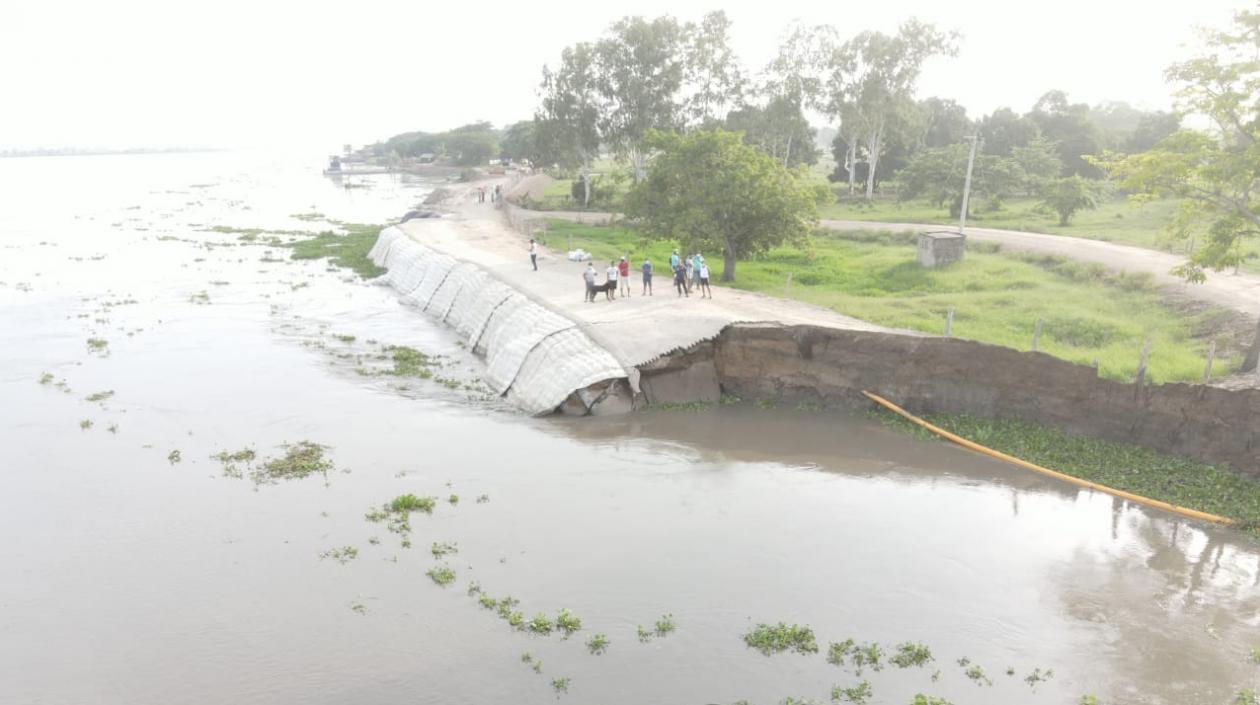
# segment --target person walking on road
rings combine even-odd
[[[706,297],[712,300],[712,295],[709,283],[710,273],[707,263],[701,262],[698,272],[699,276],[699,285],[702,290],[702,297]]]
[[[680,260],[677,248],[672,253],[670,259],[670,268],[671,272],[680,264]]]
[[[700,281],[700,268],[704,261],[702,256],[697,252],[691,257],[691,280],[692,288],[694,289],[698,288]]]
[[[645,259],[641,266],[643,287],[642,295],[652,296],[652,280],[653,268],[649,259]]]
[[[534,272],[538,270],[537,263],[537,244],[535,240],[531,238],[529,242],[529,253]]]
[[[585,302],[594,302],[596,294],[595,286],[596,272],[591,262],[588,262],[587,267],[583,275],[586,287]]]
[[[682,265],[684,269],[684,285],[689,292],[692,288],[691,281],[693,277],[693,260],[684,256]]]
[[[618,271],[617,264],[615,261],[610,261],[610,265],[606,271],[606,283],[610,285],[609,288],[614,299],[617,292]]]
[[[623,256],[618,264],[618,271],[619,293],[623,292],[626,297],[630,297],[630,287],[629,278],[630,266],[626,256]]]

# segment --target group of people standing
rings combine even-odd
[[[487,194],[489,194],[491,203],[501,200],[502,196],[501,185],[496,184],[492,190],[488,190],[485,186],[478,187],[478,203],[485,203],[486,201]]]
[[[712,298],[709,267],[701,254],[697,253],[689,257],[681,257],[676,248],[671,255],[669,264],[678,297],[689,297],[693,290],[700,292],[701,298]],[[619,293],[627,297],[631,296],[630,273],[630,264],[626,255],[618,261],[611,261],[605,273],[606,278],[603,284],[597,284],[597,274],[593,264],[589,262],[583,275],[586,286],[586,302],[593,302],[597,293],[603,290],[611,301]],[[642,277],[642,288],[641,295],[652,296],[654,267],[650,259],[645,259],[639,267]]]

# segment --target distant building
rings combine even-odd
[[[418,162],[422,164],[428,164],[432,163],[436,160],[436,156],[432,153],[424,153],[418,156]]]

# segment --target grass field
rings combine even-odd
[[[783,297],[788,273],[794,274],[787,296],[881,325],[941,334],[948,308],[955,307],[953,336],[1020,349],[1029,349],[1038,318],[1044,320],[1039,350],[1083,365],[1098,360],[1100,375],[1114,379],[1132,379],[1145,340],[1152,341],[1148,377],[1156,382],[1201,380],[1209,335],[1217,338],[1218,356],[1213,375],[1224,376],[1238,364],[1245,335],[1233,326],[1235,316],[1222,310],[1171,304],[1146,278],[1111,274],[1101,268],[1055,258],[1023,257],[973,245],[963,263],[930,271],[916,265],[914,239],[907,234],[820,232],[807,247],[780,247],[759,259],[739,262],[734,287]],[[544,238],[555,250],[581,247],[603,260],[628,254],[636,265],[648,256],[659,266],[668,260],[673,243],[644,241],[637,233],[617,226],[601,227],[551,220]],[[714,258],[711,265],[720,269],[720,260]]]
[[[1058,225],[1058,216],[1042,206],[1037,199],[1021,198],[1007,200],[999,210],[988,210],[981,204],[973,204],[968,223],[973,226],[1064,235],[1131,245],[1187,255],[1189,243],[1172,239],[1166,229],[1178,207],[1178,201],[1162,200],[1139,204],[1120,198],[1105,201],[1096,209],[1078,212],[1067,227]],[[827,205],[820,209],[820,217],[827,219],[892,222],[953,224],[958,220],[950,216],[947,209],[922,201],[897,202],[893,199],[877,199],[871,203],[849,201]],[[1260,271],[1260,243],[1248,242],[1249,258],[1242,268],[1251,271]]]

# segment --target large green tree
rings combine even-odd
[[[1131,155],[1107,153],[1097,162],[1126,189],[1146,197],[1174,197],[1184,201],[1173,228],[1183,238],[1200,228],[1207,230],[1207,242],[1193,253],[1187,263],[1175,270],[1191,281],[1204,281],[1206,267],[1218,271],[1241,263],[1243,241],[1260,233],[1260,59],[1260,12],[1248,10],[1236,12],[1232,26],[1224,30],[1204,30],[1206,51],[1202,56],[1171,65],[1165,75],[1174,86],[1179,110],[1208,119],[1213,127],[1209,132],[1182,130],[1162,139],[1151,150]]]
[[[613,24],[607,35],[596,42],[595,51],[598,61],[598,86],[602,101],[600,124],[602,136],[619,157],[627,159],[633,167],[636,181],[643,179],[646,157],[645,138],[649,131],[678,129],[684,122],[684,107],[681,92],[686,74],[687,45],[690,29],[672,17],[664,16],[650,20],[636,16],[625,18]]]
[[[685,104],[685,116],[695,125],[711,124],[721,119],[729,107],[741,102],[747,81],[742,67],[730,43],[731,22],[722,10],[706,13],[698,25],[687,25],[685,35],[685,58],[684,69],[685,91],[688,95]]]
[[[841,93],[827,102],[840,117],[855,123],[856,134],[861,134],[867,173],[865,196],[868,200],[872,198],[879,163],[890,135],[905,128],[915,117],[914,91],[924,63],[935,55],[953,56],[957,49],[957,34],[941,32],[932,25],[911,19],[900,26],[896,35],[888,35],[875,31],[861,32],[833,52],[831,74],[848,78],[828,83]]]
[[[902,199],[924,198],[938,207],[948,206],[952,217],[960,216],[970,146],[966,144],[955,144],[943,147],[927,148],[919,150],[898,174],[898,197]],[[1019,163],[1012,157],[987,154],[980,152],[976,156],[973,172],[971,203],[975,203],[981,196],[999,200],[1019,190],[1028,177]]]
[[[535,120],[522,120],[508,126],[503,130],[500,140],[500,153],[502,157],[515,161],[526,160],[537,162],[539,154],[537,147],[537,126]]]
[[[820,152],[815,144],[815,131],[808,123],[799,104],[786,96],[774,96],[763,106],[745,106],[729,112],[725,124],[726,130],[743,132],[745,142],[761,149],[790,168],[804,164],[809,165],[816,163]]]
[[[817,218],[819,190],[763,151],[746,145],[738,132],[696,130],[683,135],[656,131],[649,134],[649,144],[655,151],[647,177],[629,190],[624,213],[650,238],[679,240],[690,251],[721,251],[723,258],[723,282],[735,279],[737,258],[755,255],[783,242],[806,238]]]
[[[1002,156],[1009,156],[1014,148],[1027,146],[1040,135],[1040,130],[1036,122],[1018,114],[1010,108],[1000,108],[980,120],[979,129],[984,153]]]
[[[485,164],[499,152],[498,134],[489,122],[479,122],[465,125],[443,133],[442,140],[445,151],[456,164],[463,166],[476,166]]]
[[[560,66],[554,71],[544,66],[541,105],[535,117],[536,127],[536,145],[544,159],[549,163],[581,167],[582,182],[586,188],[583,204],[588,206],[590,199],[589,191],[591,164],[598,154],[601,143],[600,127],[602,112],[596,49],[585,42],[563,49]]]
[[[1077,175],[1098,179],[1103,174],[1085,157],[1099,154],[1102,150],[1102,139],[1098,128],[1091,118],[1089,105],[1082,103],[1070,103],[1064,91],[1052,90],[1044,94],[1034,105],[1028,117],[1038,125],[1041,136],[1057,144],[1064,167],[1064,176]]]
[[[1043,194],[1043,204],[1059,215],[1059,226],[1067,226],[1072,216],[1080,210],[1096,208],[1101,195],[1098,181],[1086,179],[1076,175],[1055,179],[1046,185]]]

